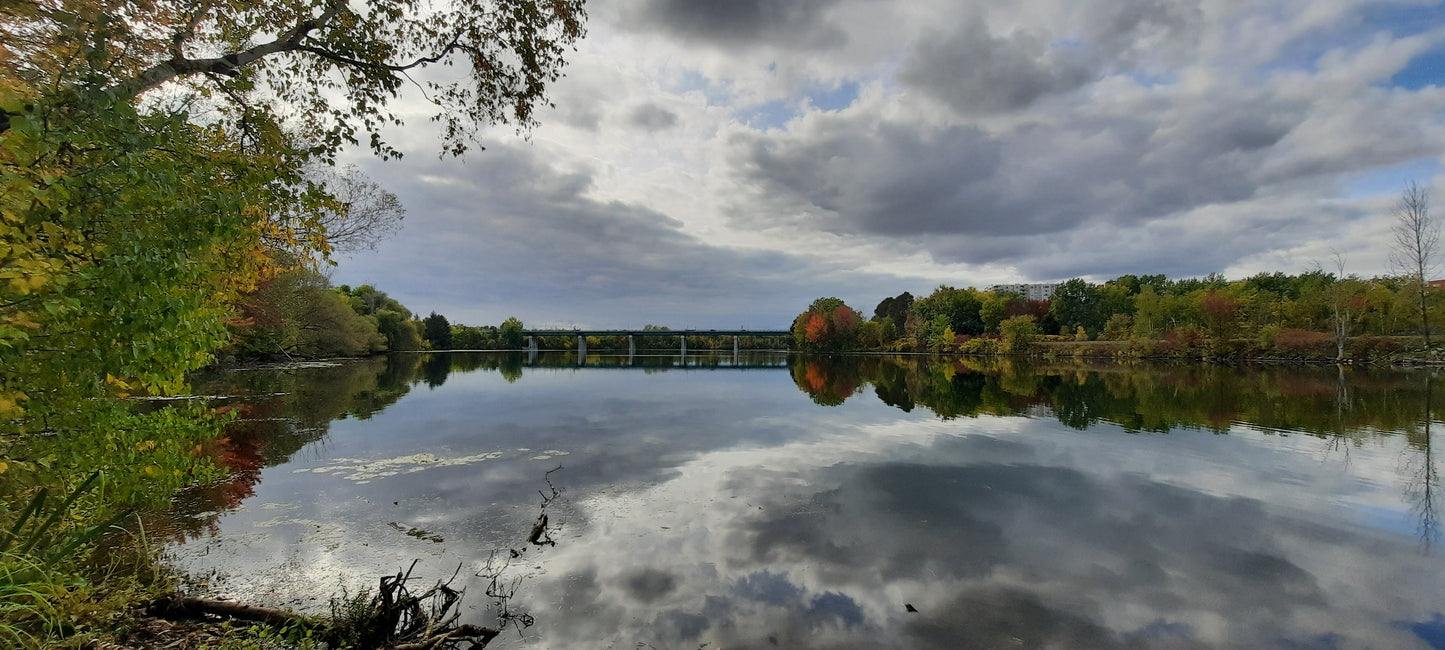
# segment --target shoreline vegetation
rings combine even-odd
[[[870,320],[838,298],[820,298],[795,318],[791,328],[796,349],[809,352],[879,351],[951,354],[1069,356],[1216,362],[1259,361],[1414,364],[1439,362],[1442,356],[1429,339],[1428,323],[1445,315],[1445,293],[1412,276],[1363,278],[1317,270],[1297,275],[1267,272],[1232,282],[1217,274],[1200,278],[1170,279],[1160,275],[1125,275],[1098,285],[1077,278],[1058,284],[1049,300],[1030,300],[1011,292],[941,286],[928,296],[916,299],[908,292],[880,301]]]
[[[793,320],[790,337],[744,338],[738,342],[745,349],[787,348],[807,353],[866,352],[1067,357],[1225,362],[1390,363],[1408,365],[1445,362],[1445,355],[1420,333],[1426,316],[1438,321],[1445,316],[1445,293],[1406,277],[1361,278],[1316,271],[1295,275],[1268,272],[1232,282],[1218,275],[1187,279],[1126,275],[1097,285],[1076,278],[1060,284],[1050,300],[1028,300],[1014,293],[942,286],[918,300],[907,292],[880,301],[870,319],[837,298],[819,298]],[[332,287],[314,269],[297,269],[281,275],[242,301],[240,317],[230,322],[231,342],[217,357],[224,362],[363,356],[391,351],[522,350],[526,344],[523,322],[511,317],[497,326],[470,326],[452,322],[437,312],[421,318],[383,292],[369,285]],[[682,332],[690,350],[731,350],[731,337]],[[675,349],[672,337],[640,337],[634,342],[639,353]],[[587,337],[587,350],[628,350],[626,337]],[[548,336],[537,339],[542,350],[575,349],[575,336]],[[644,330],[669,331],[668,327],[648,324]]]

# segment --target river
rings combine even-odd
[[[196,589],[252,602],[325,612],[330,593],[357,591],[416,562],[413,575],[467,587],[463,621],[496,626],[500,591],[513,618],[492,647],[612,648],[853,647],[1445,647],[1445,566],[1440,557],[1438,461],[1432,452],[1434,376],[1431,372],[1365,368],[1172,366],[868,356],[807,358],[770,353],[590,357],[581,365],[572,354],[411,353],[313,366],[229,371],[200,379],[196,388],[239,416],[213,453],[232,470],[227,482],[191,491],[153,523],[172,563],[189,573]],[[544,510],[548,520],[537,545],[527,539]]]

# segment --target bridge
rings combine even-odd
[[[628,337],[629,357],[636,354],[636,337],[642,336],[649,337],[679,336],[682,354],[686,358],[688,336],[732,336],[734,356],[738,353],[738,341],[740,337],[780,337],[793,335],[790,330],[717,330],[713,329],[703,330],[690,329],[682,330],[629,330],[573,329],[569,330],[557,329],[550,330],[540,329],[522,330],[523,335],[527,337],[527,352],[534,357],[537,351],[536,338],[544,336],[576,336],[579,359],[585,359],[586,351],[586,338],[590,336],[603,337]]]

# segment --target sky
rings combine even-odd
[[[511,315],[534,327],[784,328],[817,297],[836,296],[868,315],[882,298],[908,291],[919,297],[938,287],[1087,279],[1098,283],[1125,273],[1242,278],[1263,271],[1333,270],[1337,252],[1351,274],[1388,274],[1392,210],[1403,186],[1413,180],[1437,196],[1435,214],[1445,212],[1445,13],[1441,3],[1356,0],[1022,0],[1006,3],[908,0],[591,0],[587,30],[533,131],[488,128],[464,158],[443,158],[430,107],[418,96],[397,100],[406,124],[384,133],[406,156],[386,162],[359,151],[347,157],[400,198],[407,211],[401,232],[372,249],[338,257],[333,283],[372,284],[421,314],[437,311],[456,323],[494,326]]]

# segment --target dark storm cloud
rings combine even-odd
[[[846,34],[837,26],[828,21],[826,14],[839,0],[640,0],[631,7],[624,24],[655,29],[677,39],[695,42],[701,41],[729,48],[741,48],[762,45],[772,45],[783,49],[816,50],[841,47],[847,40]]]
[[[859,230],[873,234],[898,235],[959,231],[963,227],[957,207],[987,196],[1001,161],[999,145],[974,127],[956,127],[927,131],[912,125],[892,123],[856,124],[845,118],[824,117],[819,121],[826,126],[815,137],[753,134],[733,141],[735,160],[747,181],[762,188],[767,197],[792,201],[805,209],[820,211],[825,217],[813,225],[829,230],[846,231]],[[776,214],[763,214],[761,218],[773,220]]]
[[[1076,31],[1053,34],[1040,31],[1016,30],[1004,35],[994,34],[982,11],[967,9],[952,29],[933,31],[916,42],[898,73],[899,81],[967,116],[1025,109],[1043,96],[1077,90],[1109,71],[1134,63],[1136,52],[1146,43],[1157,49],[1162,41],[1165,49],[1186,49],[1193,44],[1199,11],[1195,3],[1142,1],[1084,3],[1071,9],[1078,14]]]
[[[735,175],[757,193],[750,198],[766,210],[741,200],[729,212],[742,227],[784,226],[888,238],[918,246],[940,261],[1009,264],[1047,272],[1041,279],[1101,273],[1083,257],[1102,257],[1111,264],[1161,253],[1161,267],[1130,266],[1128,272],[1192,273],[1217,271],[1249,254],[1295,245],[1314,228],[1294,229],[1307,216],[1337,224],[1366,216],[1362,212],[1300,200],[1283,213],[1264,199],[1331,192],[1337,175],[1431,155],[1437,139],[1426,124],[1408,120],[1386,123],[1359,119],[1350,129],[1321,133],[1310,106],[1295,99],[1242,91],[1203,103],[1161,99],[1153,112],[1095,111],[989,132],[970,126],[941,127],[881,118],[861,110],[812,116],[790,132],[742,131],[730,143]],[[1197,248],[1218,263],[1207,267],[1181,249]],[[1211,213],[1196,220],[1179,219],[1198,209]],[[1230,225],[1214,228],[1210,220],[1228,216]],[[1113,229],[1107,238],[1090,230]],[[1231,208],[1253,204],[1252,212]],[[1052,258],[1042,252],[1066,252]]]
[[[982,19],[967,20],[953,33],[937,33],[922,40],[899,72],[899,80],[965,114],[979,114],[1013,110],[1026,107],[1044,94],[1076,89],[1091,79],[1091,73],[1080,61],[1058,60],[1058,52],[1051,50],[1041,37],[1024,34],[1015,34],[1005,38],[992,36]]]
[[[647,103],[634,108],[628,117],[628,123],[637,128],[650,132],[654,132],[668,129],[674,127],[678,122],[677,114],[655,104]]]

